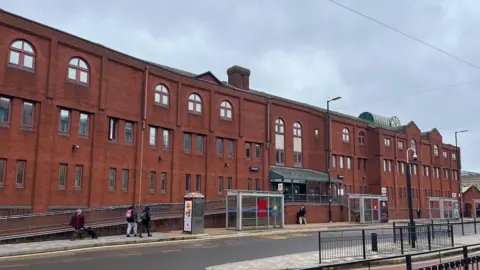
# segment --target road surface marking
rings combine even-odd
[[[17,264],[19,265],[14,265],[4,266],[0,266],[0,268],[9,268],[20,267],[24,267],[29,265],[21,264]]]
[[[77,258],[64,260],[60,261],[63,263],[67,263],[71,262],[80,261],[93,260],[93,258],[89,257],[85,257],[87,258]]]
[[[184,251],[182,249],[179,249],[175,250],[169,250],[161,251],[165,253],[170,252],[177,252]]]
[[[204,246],[201,248],[215,248],[220,246],[217,245],[213,245],[215,246]]]
[[[282,240],[287,239],[290,237],[284,236],[274,235],[270,235],[268,236],[260,236],[263,238],[274,240]]]

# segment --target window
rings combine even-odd
[[[387,160],[384,159],[383,162],[384,172],[387,172]]]
[[[440,177],[440,169],[439,168],[435,168],[435,176],[438,180]]]
[[[188,111],[194,113],[201,114],[202,112],[202,102],[200,96],[197,94],[192,94],[189,96],[188,107]]]
[[[233,140],[227,140],[227,147],[228,153],[228,157],[231,158],[234,156],[233,144]]]
[[[77,189],[81,189],[83,180],[83,166],[81,165],[77,165],[75,168],[75,179],[74,188]]]
[[[220,118],[223,119],[228,120],[232,120],[232,105],[227,101],[223,101],[221,102],[220,111]]]
[[[109,175],[109,190],[112,191],[115,189],[116,175],[116,169],[114,168],[110,168]]]
[[[217,156],[222,157],[223,155],[223,139],[221,138],[217,138]]]
[[[222,176],[219,176],[218,179],[218,193],[221,194],[222,194],[223,190],[223,182],[224,180]]]
[[[155,103],[158,104],[165,106],[169,106],[169,91],[165,85],[161,84],[160,84],[155,87],[154,100]]]
[[[405,163],[402,162],[401,165],[401,173],[402,175],[405,174]]]
[[[350,157],[345,158],[347,159],[347,169],[351,170],[349,169],[351,169],[351,164],[352,158]]]
[[[362,160],[360,157],[358,160],[358,170],[362,170],[363,166],[362,165]]]
[[[425,174],[428,178],[429,176],[429,171],[430,171],[428,166],[425,166],[424,168]]]
[[[365,133],[362,131],[361,130],[358,136],[359,144],[361,145],[365,145]]]
[[[391,139],[389,138],[385,138],[384,140],[385,146],[390,147],[391,145]]]
[[[261,154],[260,152],[261,150],[260,144],[255,144],[255,158],[258,160],[260,160]]]
[[[22,161],[20,160],[18,161],[17,162],[17,167],[16,182],[16,186],[19,187],[23,187],[24,185],[25,179],[26,161]]]
[[[453,160],[456,160],[456,153],[452,153],[451,155]],[[0,123],[1,121],[1,112],[0,114]]]
[[[299,122],[295,122],[293,126],[293,135],[294,165],[297,166],[302,166],[302,128]]]
[[[89,70],[87,65],[85,61],[79,58],[75,57],[76,58],[72,58],[69,62],[68,69],[68,79],[75,82],[84,84],[88,84],[89,82]]]
[[[199,135],[197,135],[197,154],[202,154],[203,152],[203,136]]]
[[[366,171],[367,170],[367,166],[368,160],[366,159],[363,160],[364,170]]]
[[[34,69],[35,58],[35,54],[32,46],[28,42],[21,40],[15,40],[10,46],[9,60],[9,64],[14,66],[20,68],[33,71]]]
[[[387,161],[388,167],[388,172],[392,172],[392,161],[390,160]]]
[[[89,115],[84,113],[80,113],[79,133],[79,135],[88,136],[89,120]]]
[[[344,160],[343,156],[340,156],[339,159],[339,164],[340,162],[339,166],[341,170],[342,169],[344,168],[344,164],[343,160]]]
[[[0,159],[0,187],[3,187],[5,182],[6,172],[6,159]]]
[[[200,175],[196,175],[196,192],[201,192],[201,177]]]
[[[248,190],[252,190],[252,181],[249,177],[247,181],[247,186]]]
[[[245,146],[245,155],[246,159],[250,159],[251,157],[251,145],[250,143],[246,143]]]
[[[185,180],[185,190],[186,192],[190,192],[191,184],[191,175],[189,174],[187,174]]]
[[[402,141],[398,141],[398,149],[404,149],[404,142]]]
[[[184,150],[186,153],[190,153],[191,151],[191,134],[185,133],[184,136]]]
[[[260,185],[260,180],[259,179],[255,179],[256,190],[258,191],[261,190]]]
[[[348,129],[346,128],[344,128],[342,132],[342,137],[344,142],[350,142],[350,133]]]
[[[449,179],[449,176],[448,169],[444,169],[444,179]]]
[[[332,161],[331,159],[332,165],[331,167],[333,168],[336,168],[336,156],[334,155],[332,155]]]
[[[161,192],[165,192],[166,190],[166,178],[167,174],[164,172],[162,172],[161,175]]]
[[[170,130],[166,129],[163,129],[163,138],[162,145],[164,149],[169,149],[170,147],[169,134],[170,136]]]
[[[227,189],[230,189],[228,190],[232,189],[232,177],[228,177],[227,182]]]
[[[128,169],[127,169],[123,169],[122,172],[122,189],[123,191],[127,191],[128,189],[129,171]]]
[[[156,130],[158,130],[154,127],[150,127],[149,132],[149,145],[154,147],[155,145],[156,147]]]
[[[150,192],[155,192],[156,180],[156,172],[153,172],[153,170],[150,174]]]
[[[34,107],[33,103],[29,102],[23,102],[22,117],[22,126],[27,127],[33,128],[34,114]]]
[[[128,143],[133,143],[133,123],[131,122],[126,122],[125,125],[125,141]]]
[[[59,169],[59,177],[58,188],[61,189],[65,189],[66,184],[67,172],[67,164],[60,164]]]
[[[448,159],[448,153],[445,151],[443,151],[443,157],[446,159]]]
[[[10,110],[10,98],[0,97],[0,123],[7,123],[9,122]]]
[[[410,148],[414,149],[416,152],[416,143],[415,139],[411,139],[410,144]]]
[[[314,136],[317,137],[318,137],[319,133],[319,130],[318,129],[314,129]]]
[[[70,112],[69,110],[61,109],[60,112],[60,122],[59,131],[61,132],[68,133],[69,131],[69,126]]]
[[[439,156],[439,152],[438,147],[437,145],[434,145],[434,154],[437,158]]]
[[[109,135],[108,139],[111,141],[116,141],[118,136],[118,126],[119,120],[114,118],[110,118],[109,121]]]
[[[413,168],[413,175],[417,175],[417,165],[415,164],[411,164],[411,165]]]
[[[276,164],[279,165],[283,165],[285,164],[284,141],[284,123],[282,119],[276,119],[275,124],[275,136]]]

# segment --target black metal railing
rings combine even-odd
[[[319,262],[332,259],[345,258],[352,258],[361,260],[374,255],[402,254],[406,253],[437,249],[447,246],[454,246],[454,241],[453,226],[450,224],[428,224],[411,227],[407,226],[396,226],[392,229],[387,229],[383,228],[379,229],[349,230],[330,232],[318,232],[319,258]]]
[[[478,252],[480,249],[480,244],[473,244],[456,247],[444,248],[433,251],[425,251],[412,254],[407,254],[357,261],[330,264],[326,265],[321,265],[314,267],[304,268],[301,270],[315,270],[338,269],[349,269],[379,267],[384,264],[381,262],[394,261],[402,261],[397,266],[404,266],[406,270],[428,270],[451,269],[461,269],[465,270],[480,269],[480,257]],[[438,254],[437,261],[431,256]]]

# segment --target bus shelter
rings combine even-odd
[[[385,196],[376,195],[358,194],[349,194],[348,197],[349,222],[370,223],[388,222],[388,198]]]
[[[459,204],[457,199],[448,198],[444,197],[428,197],[429,207],[429,216],[430,220],[435,219],[459,219]]]
[[[479,218],[480,216],[480,199],[473,199],[473,207],[472,212],[473,212],[471,216],[477,218]]]

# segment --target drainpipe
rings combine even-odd
[[[149,67],[146,67],[145,71],[144,88],[144,100],[143,105],[142,126],[141,135],[140,156],[140,161],[139,182],[139,193],[138,202],[139,206],[141,204],[142,192],[143,167],[144,145],[144,137],[146,125],[147,113],[147,109],[148,85],[148,81]]]

